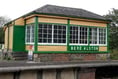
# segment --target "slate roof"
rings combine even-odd
[[[83,9],[75,8],[66,7],[51,5],[46,5],[33,11],[31,12],[39,13],[50,14],[54,15],[52,14],[57,15],[69,16],[74,17],[87,18],[98,19],[103,20],[107,20],[102,16],[89,11]]]

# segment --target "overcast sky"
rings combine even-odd
[[[0,16],[6,16],[12,19],[14,19],[19,17],[31,11],[40,7],[44,5],[49,4],[55,5],[68,7],[79,8],[85,9],[92,12],[102,15],[104,15],[108,13],[108,10],[111,10],[113,8],[118,9],[118,0],[0,0]]]

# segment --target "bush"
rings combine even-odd
[[[114,49],[110,54],[111,54],[110,57],[112,60],[118,60],[118,49]]]

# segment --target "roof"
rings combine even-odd
[[[66,7],[51,5],[46,5],[33,11],[31,13],[33,12],[36,13],[48,14],[57,15],[67,16],[74,17],[87,18],[96,19],[105,20],[107,19],[102,16],[89,11],[83,9],[75,8]]]
[[[51,15],[62,16],[76,18],[88,19],[99,20],[111,22],[111,20],[109,19],[107,19],[103,16],[97,14],[83,9],[75,8],[65,7],[53,5],[47,5],[43,6],[39,8],[24,15],[18,18],[24,17],[34,14],[40,14]],[[19,19],[17,18],[7,23],[8,24],[17,19]]]
[[[99,67],[114,66],[118,66],[118,61],[93,61],[79,62],[33,62],[19,61],[11,61],[13,62],[7,61],[9,62],[0,62],[0,72],[12,72],[16,71],[31,70],[35,70],[40,69],[38,70],[43,69],[53,69],[66,68],[70,68],[85,67]]]

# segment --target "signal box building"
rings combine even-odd
[[[39,59],[41,61],[69,61],[88,60],[98,60],[105,59],[109,56],[108,33],[109,21],[104,18],[104,17],[86,10],[74,8],[64,7],[52,5],[46,5],[33,11],[14,20],[10,22],[5,25],[5,49],[13,53],[14,52],[19,54],[23,52],[26,53],[30,50],[32,50],[35,58]]]

